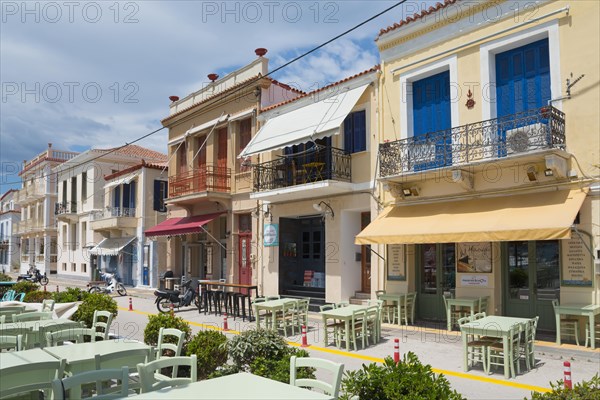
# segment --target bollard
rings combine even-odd
[[[170,309],[170,313],[171,317],[172,317],[176,316],[174,314],[174,306],[172,302],[169,307]]]
[[[56,292],[59,293],[59,287],[57,284],[56,288]]]
[[[129,309],[127,310],[132,311],[133,311],[132,300],[131,296],[130,298],[129,296]]]
[[[43,288],[44,288],[44,292],[47,292],[46,285],[44,285]]]
[[[304,325],[303,324],[301,330],[302,340],[301,347],[307,347],[309,346],[307,342],[307,335],[306,326]]]
[[[399,346],[399,340],[400,339],[396,338],[394,340],[394,361],[397,365],[400,361]]]
[[[565,388],[572,389],[571,369],[571,365],[569,361],[566,361],[563,363],[564,367],[564,384]]]
[[[224,313],[223,322],[223,331],[229,331],[228,324],[228,318],[227,313]]]

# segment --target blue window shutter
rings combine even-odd
[[[116,186],[113,192],[113,206],[117,208],[120,207],[121,201],[121,188],[120,186]]]
[[[130,201],[130,184],[124,184],[122,185],[123,189],[123,196],[122,204],[123,208],[128,207],[129,207]]]
[[[136,205],[136,185],[135,181],[134,181],[130,183],[130,193],[129,208],[134,209],[135,209]]]
[[[353,148],[353,136],[353,121],[351,117],[351,115],[348,115],[344,121],[344,150],[351,153]]]
[[[354,113],[354,119],[353,117],[354,125],[354,132],[353,136],[354,140],[353,152],[358,152],[366,150],[366,111],[358,111]]]
[[[156,211],[161,211],[161,181],[157,180],[154,180],[153,204],[153,210]]]

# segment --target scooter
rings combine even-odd
[[[17,277],[17,282],[23,280],[35,283],[39,283],[44,286],[45,286],[49,283],[49,279],[47,277],[45,272],[42,276],[39,269],[32,267],[28,272],[27,274],[22,274]]]
[[[101,273],[101,277],[106,281],[106,286],[102,287],[97,285],[91,286],[88,290],[89,293],[100,293],[111,294],[116,290],[120,296],[126,296],[127,292],[125,287],[119,280],[117,274],[105,273]]]
[[[173,306],[179,308],[183,306],[190,306],[192,303],[199,308],[198,297],[196,292],[192,287],[193,280],[187,280],[182,282],[183,295],[179,290],[157,290],[153,293],[156,297],[155,303],[159,312],[162,313],[166,313],[170,311]]]

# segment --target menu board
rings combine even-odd
[[[387,279],[389,280],[406,281],[406,264],[404,258],[404,246],[401,244],[393,244],[387,246]]]
[[[585,244],[580,236],[575,235],[570,239],[563,241],[562,254],[562,280],[561,284],[565,286],[593,286],[593,269],[592,256]]]

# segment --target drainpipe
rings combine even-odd
[[[145,260],[143,260],[145,239],[145,234],[144,236],[145,228],[146,204],[145,200],[146,188],[146,167],[142,165],[139,181],[139,188],[136,195],[140,198],[139,205],[140,203],[140,221],[138,228],[137,236],[139,242],[137,247],[138,273],[138,286],[140,282],[143,284],[143,267]],[[152,270],[149,260],[147,261],[149,270],[148,281],[149,286],[152,286],[152,281],[150,271]],[[153,256],[148,258],[153,259]],[[138,196],[138,193],[142,195]]]

